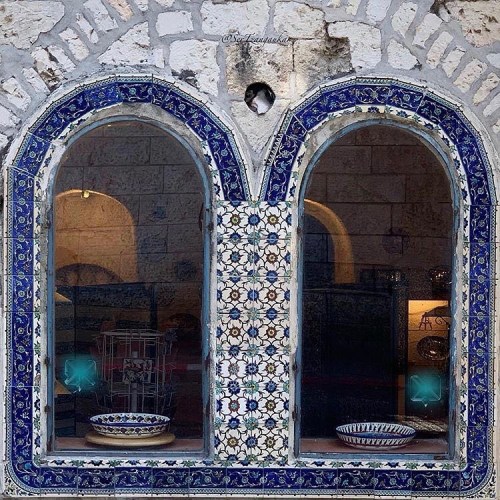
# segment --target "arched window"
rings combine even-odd
[[[55,182],[52,246],[54,250],[53,305],[53,412],[49,421],[52,450],[101,449],[117,450],[137,447],[175,451],[180,450],[203,451],[206,425],[204,411],[208,394],[203,358],[207,355],[206,312],[205,228],[209,221],[210,205],[202,177],[191,155],[177,139],[160,129],[142,122],[116,121],[96,128],[76,141],[63,159]],[[115,420],[138,422],[127,426],[113,427]],[[109,427],[95,430],[101,419]],[[153,423],[144,414],[160,416]]]
[[[449,363],[453,333],[451,283],[454,242],[452,194],[447,174],[434,152],[417,137],[396,127],[371,125],[349,133],[328,147],[311,171],[302,194],[303,201],[301,369],[299,399],[300,432],[299,453],[394,452],[375,447],[359,450],[345,445],[338,437],[336,428],[343,425],[369,422],[402,424],[416,429],[416,437],[398,453],[447,455],[452,427],[450,397],[453,392]]]

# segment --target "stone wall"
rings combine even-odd
[[[372,269],[400,269],[409,281],[410,299],[428,298],[431,294],[428,270],[441,265],[451,269],[453,223],[450,185],[444,169],[434,153],[417,138],[395,127],[369,126],[345,136],[330,146],[322,155],[313,170],[305,197],[329,207],[340,219],[348,232],[352,248],[355,276],[359,282],[361,272]],[[321,247],[316,246],[316,250],[321,254]]]
[[[277,1],[273,0],[251,0],[237,1],[141,0],[33,1],[21,0],[0,5],[0,147],[5,151],[20,124],[42,104],[48,95],[66,83],[100,74],[131,70],[174,77],[196,87],[231,117],[249,145],[257,169],[269,138],[285,108],[311,87],[348,73],[389,75],[429,82],[431,86],[445,91],[472,110],[491,132],[497,144],[500,131],[500,101],[499,84],[500,52],[495,42],[500,38],[500,6],[499,2],[451,0],[411,2],[384,0]],[[250,111],[243,100],[246,86],[259,80],[269,84],[277,96],[274,106],[267,114],[257,117]]]
[[[117,122],[100,127],[85,135],[70,148],[62,162],[56,182],[56,237],[55,260],[57,284],[82,285],[105,284],[111,282],[157,284],[157,299],[162,306],[158,311],[160,324],[173,314],[186,313],[199,317],[201,305],[203,266],[203,244],[200,218],[203,214],[204,197],[201,178],[190,154],[175,138],[155,127],[127,122]],[[76,264],[97,266],[115,276],[115,280],[86,273],[70,277],[57,275],[59,269]],[[88,198],[81,197],[88,190]]]

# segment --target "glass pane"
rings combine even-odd
[[[56,182],[54,204],[55,331],[53,348],[55,353],[54,429],[55,445],[57,449],[150,447],[160,443],[162,450],[199,449],[203,448],[202,331],[204,195],[202,181],[192,157],[177,140],[160,129],[137,122],[118,122],[95,129],[76,142],[63,160]],[[91,426],[94,416],[121,413],[126,415],[103,418],[102,426]],[[158,415],[153,419],[138,414]]]
[[[449,421],[449,345],[453,215],[449,181],[443,167],[433,153],[413,135],[393,127],[371,126],[351,133],[330,146],[313,169],[305,195],[304,206],[303,275],[302,303],[301,452],[447,453]],[[414,438],[407,443],[365,440],[367,436],[383,430],[381,426],[353,425],[362,423],[399,424],[416,430]],[[406,432],[413,437],[412,430],[392,426],[389,433]],[[346,425],[344,433],[339,436],[337,427]]]

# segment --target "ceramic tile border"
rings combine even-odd
[[[18,258],[8,258],[5,272],[11,276],[6,296],[9,340],[6,493],[10,495],[173,494],[288,494],[452,496],[475,494],[493,478],[493,334],[491,324],[493,283],[482,278],[490,275],[494,254],[490,242],[494,241],[494,212],[495,196],[488,160],[479,136],[458,108],[422,87],[389,79],[352,79],[319,87],[285,115],[267,159],[262,200],[251,203],[241,154],[230,131],[203,102],[194,98],[175,85],[152,77],[116,76],[80,86],[50,105],[28,130],[8,171],[6,243],[9,255],[25,255],[25,261],[19,269]],[[220,283],[227,283],[234,274],[257,286],[255,292],[270,291],[269,278],[279,285],[275,297],[287,292],[293,253],[291,207],[295,199],[297,176],[308,136],[322,124],[344,114],[367,113],[395,116],[436,132],[448,144],[457,170],[464,210],[463,233],[465,242],[463,267],[466,278],[461,285],[463,334],[460,340],[463,366],[459,390],[463,413],[458,437],[463,451],[455,461],[423,462],[399,455],[391,462],[380,460],[332,460],[290,459],[288,421],[290,324],[288,298],[265,311],[239,300],[234,304],[239,317],[233,317],[225,295],[220,300],[215,343],[220,372],[215,374],[215,398],[221,401],[214,414],[215,458],[203,460],[171,460],[161,457],[131,459],[43,457],[40,358],[43,325],[37,311],[45,306],[40,300],[39,262],[41,258],[37,242],[42,224],[37,213],[40,172],[47,168],[53,141],[64,137],[72,127],[88,118],[96,109],[126,102],[153,103],[183,121],[202,142],[212,172],[217,203],[217,238],[222,254],[217,270]],[[20,348],[26,371],[13,367],[13,356]],[[251,250],[240,265],[231,250],[245,253],[245,247]],[[237,405],[251,405],[251,414],[238,414]]]

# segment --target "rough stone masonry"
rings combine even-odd
[[[0,6],[0,148],[5,151],[20,125],[41,106],[49,94],[66,84],[97,75],[127,71],[172,76],[197,88],[231,117],[245,139],[257,165],[284,109],[314,86],[345,74],[397,76],[428,82],[466,104],[484,124],[498,146],[500,129],[499,69],[500,65],[500,2],[452,0],[397,1],[385,0],[318,0],[296,1],[264,0],[138,0],[36,1],[20,0],[3,2]],[[243,102],[245,87],[260,80],[270,85],[278,99],[267,114],[256,117]]]

